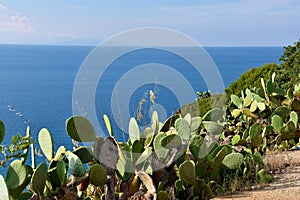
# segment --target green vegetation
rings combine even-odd
[[[293,88],[294,85],[300,81],[300,41],[293,44],[295,45],[291,45],[284,47],[284,51],[283,55],[279,59],[282,63],[279,65],[272,63],[266,64],[258,68],[252,68],[240,76],[237,80],[230,84],[228,88],[225,91],[228,96],[232,95],[230,94],[240,95],[240,92],[245,90],[246,88],[250,88],[254,89],[260,86],[260,78],[263,78],[264,80],[268,79],[273,72],[276,72],[277,76],[276,86],[286,90]]]
[[[280,68],[279,67],[278,65],[274,63],[269,63],[271,64],[266,64],[258,68],[252,68],[250,69],[246,72],[241,75],[237,80],[230,84],[226,90],[225,89],[226,94],[230,96],[231,94],[240,95],[242,90],[243,91],[247,88],[256,88],[260,86],[260,79],[262,78],[265,80],[267,80],[273,72],[278,72],[276,71]]]
[[[258,79],[260,83],[241,90],[237,94],[231,93],[228,103],[223,95],[212,95],[208,92],[200,93],[198,102],[186,106],[181,109],[181,113],[169,117],[164,123],[160,122],[157,111],[152,112],[152,122],[150,126],[141,131],[135,118],[131,118],[129,124],[129,139],[125,142],[117,142],[109,119],[106,115],[102,116],[107,128],[108,138],[98,137],[90,121],[82,116],[73,116],[66,120],[66,130],[71,140],[78,141],[72,150],[67,150],[64,146],[54,149],[51,133],[45,128],[41,129],[38,136],[38,143],[47,160],[36,167],[34,153],[32,155],[32,167],[26,164],[30,149],[34,149],[34,142],[31,138],[30,127],[27,128],[25,136],[20,135],[12,136],[12,144],[8,146],[0,145],[1,154],[0,168],[9,164],[5,180],[0,174],[0,190],[1,198],[5,200],[14,199],[89,199],[93,200],[108,199],[156,199],[160,200],[169,199],[209,199],[217,195],[238,190],[253,184],[266,184],[273,180],[272,176],[268,174],[263,161],[263,157],[267,150],[291,150],[300,144],[299,138],[300,134],[299,122],[300,108],[300,82],[292,82],[293,87],[283,88],[275,81],[282,80],[282,75],[273,74]],[[286,62],[295,64],[299,54],[295,53],[295,48],[286,48],[286,57],[281,68]],[[0,120],[0,143],[3,139],[5,134],[4,123]],[[278,66],[272,65],[266,65],[260,72],[271,70]],[[80,142],[91,142],[93,147],[79,146]],[[199,104],[206,107],[198,113],[193,113]],[[255,69],[252,77],[256,77],[258,73]]]

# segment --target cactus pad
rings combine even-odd
[[[90,122],[89,121],[89,120],[81,116],[74,116],[67,119],[66,124],[66,129],[69,136],[76,141],[81,142],[91,142],[95,140],[96,138],[96,134],[94,128]]]

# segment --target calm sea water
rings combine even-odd
[[[6,124],[6,135],[3,143],[8,143],[11,139],[11,135],[18,133],[24,134],[26,129],[27,125],[31,126],[33,138],[37,138],[38,130],[45,127],[48,128],[54,137],[55,149],[62,145],[71,148],[71,142],[65,130],[65,120],[72,115],[72,96],[73,84],[78,70],[81,64],[89,53],[94,48],[89,46],[41,46],[19,45],[0,45],[0,119]],[[229,86],[228,85],[251,67],[258,67],[266,63],[273,62],[279,63],[279,58],[283,51],[283,47],[207,47],[206,49],[215,62],[222,76],[225,86]],[[169,62],[177,62],[174,58],[168,57],[162,57]],[[132,57],[124,60],[124,65],[132,62]],[[162,94],[160,101],[168,101],[168,97],[163,98]],[[143,55],[138,58],[142,60],[148,55]],[[112,71],[111,78],[117,72]],[[198,88],[201,90],[206,88]],[[101,99],[101,96],[96,99]],[[108,81],[110,81],[108,74]]]

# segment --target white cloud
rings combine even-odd
[[[28,34],[37,32],[36,31],[36,29],[30,19],[27,18],[27,17],[20,14],[12,10],[8,9],[5,5],[1,4],[0,5],[0,32],[9,34],[10,33],[28,33]]]

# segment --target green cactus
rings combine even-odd
[[[293,110],[290,114],[290,122],[291,120],[294,124],[296,129],[298,125],[298,114],[294,111]]]
[[[66,165],[64,161],[60,160],[56,161],[55,162],[55,166],[52,166],[52,168],[48,170],[49,177],[52,182],[57,186],[59,187],[63,186],[66,180],[67,176]]]
[[[221,134],[221,133],[223,129],[223,125],[217,122],[209,121],[202,121],[202,123],[204,127],[207,131],[208,132],[212,134],[217,135]]]
[[[137,140],[132,144],[131,149],[131,157],[133,162],[135,163],[141,153],[145,150],[144,147],[139,140]]]
[[[188,184],[195,184],[196,182],[196,174],[195,165],[193,161],[191,160],[186,160],[186,161],[182,163],[179,167],[179,177],[180,179]]]
[[[0,145],[3,140],[5,135],[5,127],[4,123],[0,120]]]
[[[131,141],[131,143],[133,143],[137,140],[140,140],[140,132],[139,127],[135,118],[131,118],[129,124],[129,137]]]
[[[257,136],[261,134],[262,130],[261,125],[258,123],[256,123],[252,125],[249,130],[249,135],[251,139],[253,139],[257,137]]]
[[[38,140],[40,147],[48,161],[51,161],[53,158],[54,151],[53,146],[52,137],[49,131],[45,128],[44,128],[42,129],[41,129],[38,136]]]
[[[202,121],[201,117],[197,116],[199,117],[193,117],[191,120],[191,125],[190,126],[191,132],[193,132],[197,131],[200,126]]]
[[[157,200],[168,200],[169,198],[169,193],[165,191],[159,191],[157,195]]]
[[[212,109],[205,114],[202,119],[204,121],[212,121],[216,122],[219,121],[223,121],[224,119],[225,113],[223,109],[218,108],[214,108]]]
[[[47,167],[45,163],[41,163],[36,169],[32,177],[32,181],[31,179],[32,184],[32,188],[34,192],[40,194],[40,195],[43,194],[44,189],[46,184],[47,176]]]
[[[113,137],[112,127],[109,119],[107,115],[105,113],[103,116],[103,119],[105,123],[107,130],[110,136]]]
[[[81,161],[78,156],[73,153],[69,151],[67,151],[66,154],[67,158],[69,162],[69,166],[70,172],[73,176],[78,177],[80,177],[84,175],[85,171],[85,170]]]
[[[238,168],[242,165],[244,160],[244,156],[240,153],[231,153],[227,155],[226,155],[222,162],[223,165],[227,168],[231,170],[237,169]]]
[[[189,123],[183,118],[178,118],[175,122],[175,124],[174,125],[177,132],[180,137],[184,140],[189,140],[191,135],[191,132]]]
[[[6,182],[7,188],[9,192],[9,195],[13,197],[17,197],[26,187],[30,182],[33,171],[31,167],[28,166],[23,164],[21,160],[14,160],[10,165],[7,171],[5,182]]]
[[[231,101],[237,108],[241,109],[243,105],[242,101],[241,100],[238,96],[235,95],[231,95],[231,97],[230,95]]]
[[[195,157],[195,159],[199,160],[204,157],[201,155],[205,155],[203,151],[203,148],[205,148],[203,144],[204,140],[204,138],[202,136],[198,135],[193,135],[189,143],[189,149],[194,157]]]
[[[62,160],[64,157],[66,151],[67,151],[65,147],[64,146],[60,146],[57,151],[54,158],[55,161]]]
[[[264,169],[262,169],[256,174],[258,174],[258,178],[260,183],[270,183],[273,179],[274,181],[274,177],[269,174],[266,173]]]
[[[78,156],[82,163],[87,163],[91,161],[93,159],[92,150],[85,146],[82,146],[78,148],[73,151],[74,154]]]
[[[160,132],[162,133],[157,134],[155,138],[154,139],[153,144],[154,152],[155,152],[157,156],[159,161],[165,161],[168,155],[169,151],[169,149],[167,149],[163,147],[162,148],[161,141],[162,139],[167,136],[166,133]]]
[[[189,123],[187,124],[191,125],[191,122],[192,118],[190,113],[188,113],[182,118],[184,119]]]
[[[294,99],[292,103],[291,104],[291,110],[298,112],[300,111],[300,100],[298,99]]]
[[[222,147],[218,153],[216,155],[213,160],[212,164],[212,168],[215,169],[219,168],[222,164],[222,162],[225,157],[229,152],[228,151],[228,147],[226,146],[220,146]]]
[[[277,115],[273,115],[272,117],[272,121],[271,122],[272,126],[274,129],[276,133],[281,133],[283,126],[283,121],[281,117]]]
[[[240,139],[240,135],[234,135],[231,140],[232,145],[235,145],[239,142],[241,138]]]
[[[170,128],[176,126],[174,125],[176,120],[181,117],[180,116],[179,114],[176,115],[174,115],[170,117],[165,121],[160,130],[160,132],[165,132],[169,131]]]
[[[89,173],[89,179],[90,183],[94,185],[95,186],[102,186],[107,183],[107,174],[105,169],[102,165],[96,164],[95,164],[91,166]]]
[[[2,175],[0,175],[0,197],[4,200],[9,200],[9,195],[8,190],[6,184]]]
[[[178,179],[175,181],[174,187],[175,186],[176,191],[181,191],[185,189],[184,184],[184,182],[182,180]]]
[[[146,147],[150,146],[152,144],[155,134],[156,136],[155,132],[156,131],[151,128],[147,127],[146,129],[145,127],[144,134],[143,132],[145,138],[144,145]],[[153,124],[154,128],[155,129],[158,131],[159,127],[158,126],[160,125],[154,125]],[[137,139],[136,141],[138,141]]]
[[[167,136],[163,138],[162,137],[161,143],[162,147],[167,148],[165,149],[170,149],[175,148],[181,145],[182,144],[182,140],[180,136],[176,134],[172,134]]]
[[[260,166],[258,167],[262,167],[263,165],[263,157],[262,156],[259,152],[255,152],[253,155],[253,159],[256,164]]]
[[[274,110],[273,115],[277,115],[280,116],[283,121],[285,121],[289,118],[291,110],[287,107],[283,106],[280,106],[278,107]]]
[[[257,102],[258,103],[255,99],[251,104],[250,108],[250,112],[255,112],[257,110],[258,106]]]
[[[140,155],[136,162],[136,165],[142,164],[143,163],[151,156],[152,152],[152,147],[146,147],[142,154]]]
[[[91,142],[95,140],[96,138],[96,134],[94,128],[90,122],[89,121],[89,120],[81,116],[73,116],[66,120],[66,130],[69,136],[74,140],[80,142]]]

